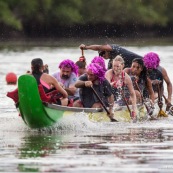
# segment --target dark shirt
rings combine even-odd
[[[94,103],[99,102],[99,101],[95,95],[90,87],[85,87],[85,85],[82,89],[81,87],[79,91],[81,101],[82,101],[84,107],[90,108],[92,107]],[[107,98],[111,96],[112,95],[111,86],[109,82],[108,82],[106,78],[101,84],[97,85],[94,84],[93,87],[101,99],[105,104],[107,106],[108,106],[108,102]],[[78,78],[80,79],[78,80],[84,81],[88,81],[87,75],[85,74],[84,74]]]
[[[117,45],[109,45],[112,47],[112,51],[110,51],[110,59],[108,63],[108,69],[111,69],[112,67],[112,60],[118,55],[122,56],[123,60],[124,58],[125,64],[125,68],[127,67],[131,67],[131,66],[133,59],[138,58],[143,58],[143,57],[130,51],[128,51],[128,50]]]
[[[163,76],[161,70],[162,70],[160,66],[156,69],[152,69],[150,72],[148,69],[148,74],[150,79],[152,80],[156,80],[156,79],[161,81],[161,83],[159,85],[160,88],[163,88]],[[158,90],[158,86],[156,85],[152,85],[153,87],[154,92],[157,92]]]

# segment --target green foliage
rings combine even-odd
[[[21,30],[22,29],[22,25],[19,19],[17,19],[17,17],[13,15],[13,14],[11,10],[7,1],[5,0],[1,0],[0,3],[0,23],[2,23],[6,25],[14,28],[15,29]]]
[[[173,15],[172,11],[173,5],[172,0],[111,0],[107,1],[101,0],[0,0],[0,23],[4,25],[21,31],[25,24],[30,25],[33,23],[38,23],[42,26],[45,26],[53,24],[64,26],[71,26],[79,24],[84,25],[93,24],[91,25],[100,24],[110,24],[122,26],[129,25],[139,25],[152,26],[156,25],[163,26],[167,26],[168,23],[173,23]]]

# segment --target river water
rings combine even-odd
[[[6,97],[6,93],[16,88],[16,85],[6,85],[5,77],[8,72],[14,72],[19,76],[30,69],[30,63],[33,58],[39,57],[43,59],[45,64],[49,64],[50,74],[58,69],[58,63],[64,59],[70,58],[76,62],[81,55],[81,52],[78,47],[65,48],[47,47],[40,47],[20,48],[12,49],[0,49],[0,109],[0,172],[63,172],[86,173],[97,172],[101,173],[108,172],[117,172],[140,173],[145,172],[150,173],[173,172],[173,116],[155,121],[132,123],[95,123],[88,121],[82,113],[73,116],[67,120],[58,124],[51,128],[39,130],[32,130],[27,127],[18,115],[12,100]],[[173,45],[168,46],[148,46],[136,47],[129,46],[126,48],[141,55],[151,51],[155,51],[160,55],[161,61],[161,65],[165,67],[172,81],[173,81],[173,60],[172,55],[173,49]],[[97,52],[88,50],[84,52],[88,64],[93,57],[97,55]],[[166,90],[164,95],[167,95]]]

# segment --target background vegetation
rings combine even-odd
[[[106,36],[125,37],[152,36],[158,35],[163,36],[172,35],[173,17],[173,12],[172,14],[173,5],[172,0],[107,0],[109,1],[101,0],[0,0],[0,34],[1,32],[0,41],[9,38],[47,38],[64,37],[68,38],[73,37],[99,37]]]

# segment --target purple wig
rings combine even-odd
[[[159,66],[160,60],[159,56],[157,56],[159,55],[153,52],[150,52],[146,54],[146,56],[145,54],[143,58],[144,64],[145,65],[147,69],[155,69]]]
[[[98,77],[100,83],[102,83],[105,78],[104,75],[105,77],[105,72],[101,66],[97,63],[92,63],[87,66],[87,70],[90,70],[94,75]]]
[[[67,68],[71,68],[72,69],[72,73],[73,71],[77,76],[78,70],[78,68],[76,64],[72,61],[68,59],[67,60],[63,60],[59,65],[59,67],[60,69],[66,67]]]
[[[102,67],[105,72],[106,72],[105,62],[103,58],[104,57],[99,56],[95,56],[91,62],[92,63],[97,63]]]

